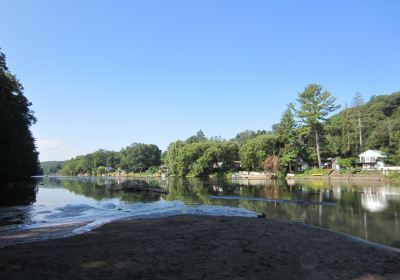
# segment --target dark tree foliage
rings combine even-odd
[[[38,153],[35,146],[34,139],[30,130],[30,126],[36,122],[33,112],[30,108],[31,104],[23,94],[23,87],[16,77],[9,71],[7,67],[4,53],[0,52],[0,181],[5,182],[24,180],[37,173],[39,168],[38,159]]]
[[[344,157],[355,157],[364,150],[371,149],[376,149],[384,151],[390,157],[400,150],[400,91],[390,95],[374,96],[367,103],[347,108],[338,114],[331,117],[324,127],[326,133],[330,138],[332,142],[337,148],[337,155]],[[360,135],[359,131],[360,123],[362,128],[362,150],[360,147]]]

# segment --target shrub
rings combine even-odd
[[[348,158],[338,159],[339,165],[342,167],[346,167],[344,168],[348,169],[354,166],[357,159],[352,157]]]
[[[316,168],[312,168],[310,169],[306,169],[302,175],[305,176],[312,176],[317,174],[321,174],[323,176],[328,176],[330,174],[330,170],[328,169]]]

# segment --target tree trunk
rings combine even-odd
[[[348,151],[352,150],[350,148],[350,136],[348,130],[347,133],[347,151]]]
[[[317,127],[315,131],[316,139],[315,137],[316,143],[316,148],[318,163],[318,167],[320,168],[322,167],[320,153],[320,149],[319,138],[318,131]]]
[[[389,136],[389,147],[392,147],[393,146],[392,137],[393,127],[393,123],[390,121],[388,121],[387,125]]]
[[[360,148],[360,152],[362,152],[363,146],[362,132],[362,128],[361,115],[360,108],[358,111],[358,117],[359,133],[359,140]]]

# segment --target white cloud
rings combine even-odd
[[[36,142],[37,149],[39,152],[39,157],[41,161],[58,160],[64,160],[69,159],[78,154],[80,154],[75,149],[64,143],[56,140],[48,139],[37,139]]]
[[[60,148],[63,146],[61,142],[54,140],[42,139],[38,139],[37,141],[36,139],[36,144],[39,150],[45,149],[49,149]]]

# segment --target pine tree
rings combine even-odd
[[[315,143],[318,165],[320,167],[322,167],[320,151],[320,138],[322,130],[322,123],[326,121],[327,116],[332,112],[340,108],[340,105],[335,105],[336,99],[331,93],[327,91],[323,91],[322,86],[315,84],[310,84],[305,88],[303,92],[299,93],[297,101],[299,102],[300,108],[296,111],[297,115],[301,120],[303,124],[307,127],[310,133],[314,133],[315,139]]]

